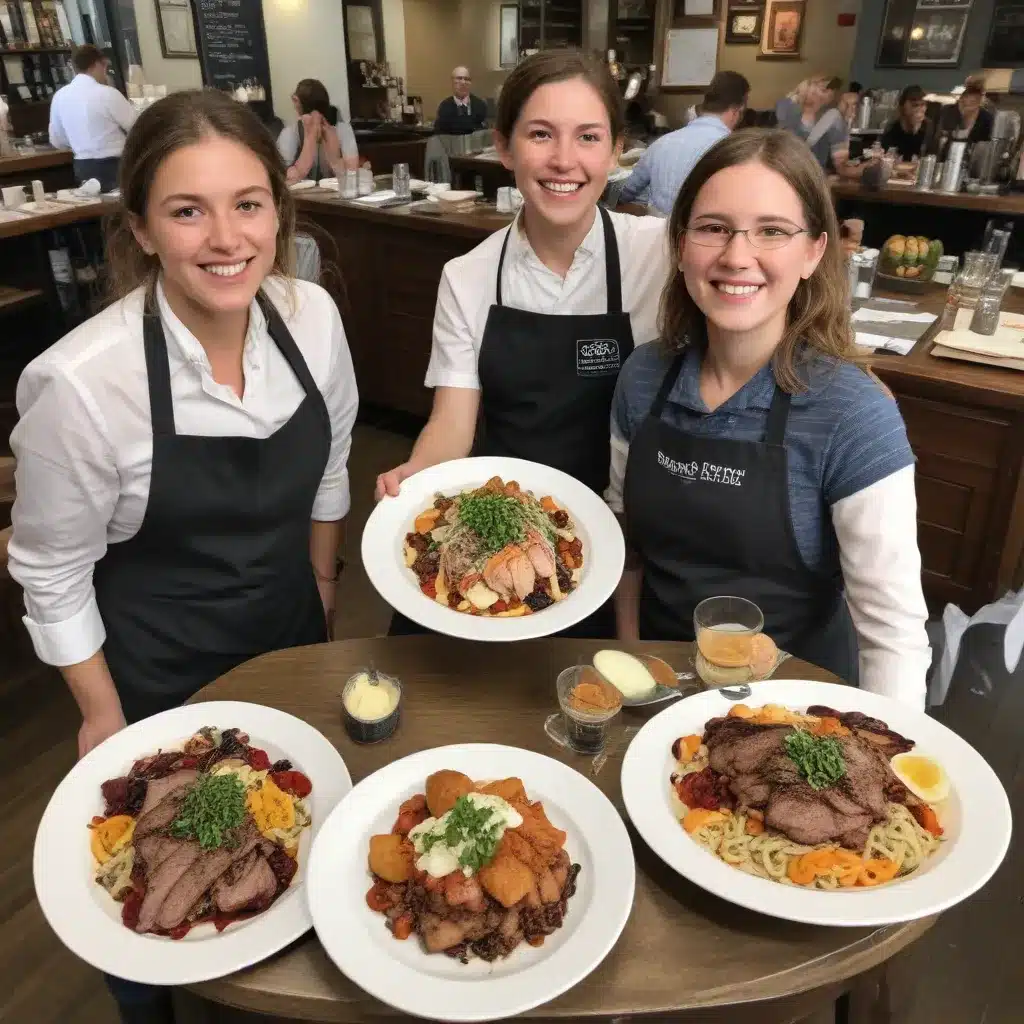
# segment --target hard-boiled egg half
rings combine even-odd
[[[891,760],[891,768],[899,780],[916,796],[923,801],[930,804],[939,803],[948,797],[950,789],[949,779],[941,765],[934,759],[922,754],[908,752],[896,755]]]

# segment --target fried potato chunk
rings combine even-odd
[[[535,890],[536,880],[532,871],[523,863],[500,848],[492,861],[478,872],[479,881],[484,890],[504,907],[509,908],[517,904]]]
[[[496,796],[511,804],[524,803],[528,802],[526,791],[521,779],[514,777],[491,782],[477,787],[476,791],[484,795]]]
[[[518,802],[513,805],[523,818],[523,824],[506,832],[504,837],[508,842],[508,852],[524,863],[533,871],[538,874],[554,863],[566,840],[566,833],[554,827],[547,818],[541,802],[530,803]]]
[[[432,816],[439,817],[451,810],[459,798],[472,792],[475,787],[473,781],[463,773],[452,770],[442,770],[429,775],[426,781],[426,798],[428,810]]]
[[[408,881],[414,875],[414,860],[415,852],[411,844],[404,836],[395,834],[371,836],[369,844],[369,867],[374,874],[385,881],[396,884]]]

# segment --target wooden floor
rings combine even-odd
[[[49,795],[74,762],[78,714],[58,675],[38,666],[14,677],[0,650],[0,820],[5,824],[0,833],[0,1020],[28,1024],[116,1024],[117,1015],[98,973],[60,947],[34,900],[31,861],[34,832]],[[1020,950],[1024,932],[1024,844],[1017,835],[1000,872],[978,896],[946,914],[925,938],[892,963],[888,978],[890,1013],[875,1018],[870,1024],[1015,1024],[1024,1021],[1024,969]],[[1024,669],[1009,677],[1000,663],[1001,645],[998,633],[985,626],[969,633],[947,704],[936,715],[974,745],[988,759],[1008,790],[1018,823],[1024,818]],[[400,435],[360,426],[354,443],[351,470],[354,501],[346,547],[346,595],[339,610],[338,631],[341,636],[369,636],[386,631],[389,610],[370,588],[359,562],[359,537],[371,505],[374,474],[402,460],[409,444]],[[233,1013],[219,1018],[236,1024],[261,1020]],[[187,1014],[188,1024],[199,1023],[199,1014]]]

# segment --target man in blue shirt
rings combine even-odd
[[[749,83],[743,75],[732,71],[721,71],[714,76],[700,108],[700,116],[682,128],[658,138],[646,151],[637,163],[622,189],[619,199],[621,203],[634,201],[648,190],[647,204],[666,216],[670,215],[678,192],[691,171],[707,150],[737,127],[743,116],[750,88]]]

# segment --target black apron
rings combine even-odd
[[[790,517],[787,452],[784,443],[791,396],[776,386],[762,443],[691,435],[661,420],[662,411],[684,361],[680,354],[669,368],[649,413],[630,444],[624,483],[624,508],[629,541],[641,556],[643,579],[639,612],[641,639],[694,641],[693,611],[707,597],[733,595],[753,601],[763,610],[765,631],[784,650],[857,683],[857,641],[844,597],[841,573],[815,572],[806,567],[797,545]]]
[[[598,207],[604,233],[607,312],[600,314],[566,315],[540,313],[503,306],[501,276],[513,223],[503,242],[497,271],[496,302],[489,309],[477,365],[481,390],[481,418],[473,455],[520,458],[562,470],[600,494],[608,487],[610,466],[610,411],[617,377],[634,344],[629,313],[623,312],[619,255],[613,222],[605,209]],[[614,637],[614,616],[610,600],[603,608],[561,635],[601,638]],[[397,613],[392,620],[391,635],[425,631]]]
[[[258,297],[270,334],[306,393],[291,418],[267,439],[178,435],[175,430],[166,339],[150,296],[143,320],[153,435],[152,470],[147,508],[139,532],[129,540],[111,545],[93,573],[97,602],[107,633],[103,651],[129,723],[177,705],[232,668],[264,652],[327,641],[326,621],[309,552],[312,507],[327,464],[331,443],[331,425],[325,402],[295,342],[275,308],[261,293]]]

